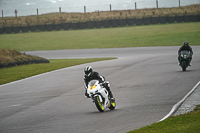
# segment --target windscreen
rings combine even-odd
[[[89,86],[94,86],[95,83],[99,81],[97,80],[93,80],[89,82]]]

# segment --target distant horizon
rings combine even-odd
[[[111,6],[111,10],[131,10],[135,9],[135,1],[137,9],[154,8],[156,8],[156,0],[142,0],[144,1],[138,0],[124,0],[122,3],[121,0],[87,0],[83,1],[79,0],[74,1],[72,0],[25,0],[27,1],[21,0],[0,0],[0,9],[1,13],[3,10],[3,16],[6,17],[12,17],[16,15],[14,14],[15,8],[18,12],[17,16],[22,16],[37,15],[37,8],[39,12],[39,15],[44,14],[55,12],[59,12],[59,7],[61,7],[61,12],[78,12],[83,13],[84,11],[84,6],[86,6],[86,12],[105,11],[109,11],[110,9],[110,4]],[[158,8],[177,7],[179,6],[179,0],[158,0]],[[180,0],[180,6],[185,6],[195,4],[200,4],[200,0],[189,0],[191,1],[185,0]],[[2,12],[1,15],[2,17]]]

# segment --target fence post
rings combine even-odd
[[[179,1],[179,8],[180,6],[180,0]]]
[[[156,6],[158,9],[158,0],[156,0]]]
[[[3,18],[3,9],[2,11],[2,20]]]
[[[37,16],[37,18],[39,13],[38,12],[39,12],[38,9],[37,7]]]
[[[135,11],[137,8],[136,2],[135,1]]]
[[[15,8],[14,14],[15,12],[15,18],[17,18],[17,13],[18,13],[16,9]]]
[[[84,6],[84,13],[86,13],[86,6]]]
[[[59,7],[59,14],[61,17],[61,7]]]
[[[111,3],[110,5],[110,12],[112,10]]]

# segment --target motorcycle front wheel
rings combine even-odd
[[[181,65],[182,67],[182,71],[186,71],[187,64],[186,61],[183,61]]]
[[[116,106],[116,104],[115,100],[113,101],[114,100],[110,100],[110,104],[111,104],[109,108],[110,110],[114,110]]]
[[[95,104],[97,108],[100,112],[104,112],[104,108],[105,110],[104,105],[101,101],[100,103],[99,96],[96,96],[94,99]]]

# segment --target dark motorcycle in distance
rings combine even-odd
[[[182,71],[186,71],[186,68],[190,65],[191,57],[190,53],[187,51],[181,51],[180,58],[180,66],[182,67]]]

